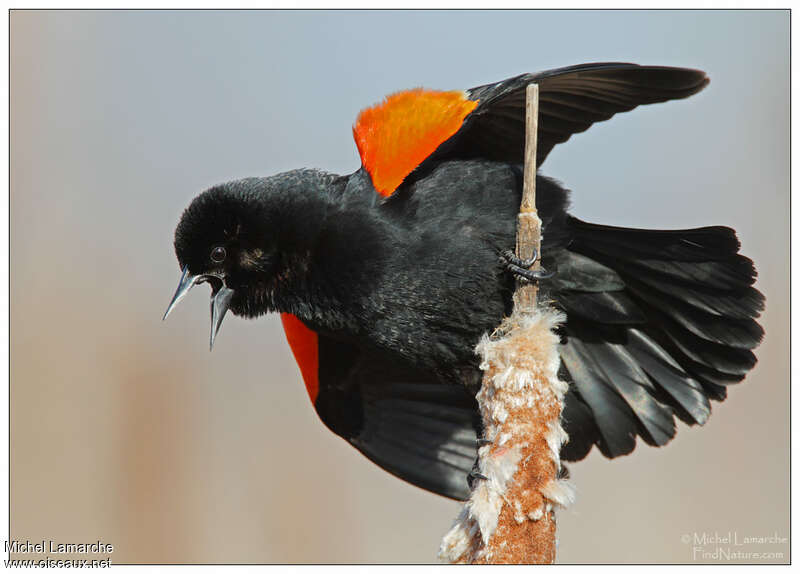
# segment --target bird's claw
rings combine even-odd
[[[473,470],[468,473],[467,478],[468,485],[471,491],[474,487],[475,480],[488,480],[488,477],[474,470]]]
[[[534,247],[532,257],[529,259],[521,259],[511,250],[505,250],[501,252],[501,257],[505,263],[523,268],[528,269],[535,263],[538,257],[538,252]]]
[[[476,440],[478,448],[479,447],[486,446],[495,444],[491,440],[483,438],[479,438]]]
[[[535,270],[529,268],[535,263],[538,258],[538,252],[534,249],[532,258],[527,260],[517,257],[513,251],[509,250],[505,250],[501,252],[501,258],[504,262],[505,268],[519,278],[531,282],[550,278],[554,276],[556,272],[548,271],[543,269]]]
[[[543,270],[543,269],[532,271],[534,270],[525,269],[516,265],[508,264],[507,269],[520,279],[533,282],[543,279],[548,279],[554,276],[555,272]]]

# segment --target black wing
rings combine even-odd
[[[477,457],[476,430],[480,424],[476,401],[462,386],[444,384],[417,370],[398,363],[389,356],[371,356],[363,353],[351,345],[319,335],[319,394],[314,404],[322,421],[334,432],[344,438],[371,460],[389,472],[417,486],[451,498],[462,500],[469,496],[467,477]]]
[[[444,143],[426,160],[405,181],[412,182],[434,165],[442,160],[480,158],[522,164],[524,152],[526,87],[535,81],[539,86],[539,109],[537,166],[541,165],[555,145],[568,140],[571,135],[585,131],[594,123],[607,120],[617,113],[628,111],[638,106],[689,97],[703,89],[710,82],[705,73],[699,70],[656,66],[642,66],[626,63],[594,63],[561,68],[533,74],[524,74],[499,82],[466,90],[469,98],[480,103],[465,120],[460,130]]]

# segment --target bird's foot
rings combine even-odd
[[[468,485],[471,491],[474,489],[476,479],[477,480],[488,480],[488,477],[480,473],[473,469],[473,470],[468,473],[467,478]]]
[[[536,281],[553,277],[556,272],[549,272],[543,269],[537,270],[531,270],[530,268],[536,261],[538,257],[538,252],[534,250],[532,259],[522,259],[516,256],[514,252],[510,250],[505,250],[501,252],[501,258],[506,269],[519,278],[529,281]]]
[[[476,438],[477,445],[479,448],[483,446],[491,445],[495,444],[491,440],[483,438],[478,438],[477,440]]]
[[[528,269],[535,263],[538,258],[538,251],[534,248],[533,255],[530,259],[522,259],[517,256],[514,251],[509,249],[501,251],[500,256],[505,263]]]

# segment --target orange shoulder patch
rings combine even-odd
[[[314,404],[319,392],[319,379],[318,370],[319,364],[318,337],[317,333],[310,329],[295,316],[287,313],[281,313],[281,319],[286,336],[302,375],[309,397]]]
[[[388,196],[402,183],[403,179],[430,155],[436,148],[459,130],[465,118],[479,103],[467,99],[465,93],[460,91],[436,91],[419,88],[390,95],[383,102],[364,110],[359,114],[353,129],[354,137],[363,165],[370,174],[374,186],[381,195]]]

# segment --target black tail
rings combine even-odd
[[[757,361],[752,351],[761,341],[764,330],[754,321],[764,309],[764,296],[752,286],[757,275],[751,260],[737,253],[740,245],[733,230],[722,226],[670,231],[638,230],[595,225],[572,218],[567,219],[573,241],[558,262],[559,274],[553,285],[553,298],[566,310],[568,319],[564,327],[565,340],[561,353],[564,375],[572,381],[563,417],[571,441],[564,447],[565,460],[583,459],[594,443],[610,458],[632,451],[637,433],[649,444],[663,445],[675,435],[673,413],[689,424],[704,423],[710,413],[709,399],[724,400],[727,385],[741,381]]]

